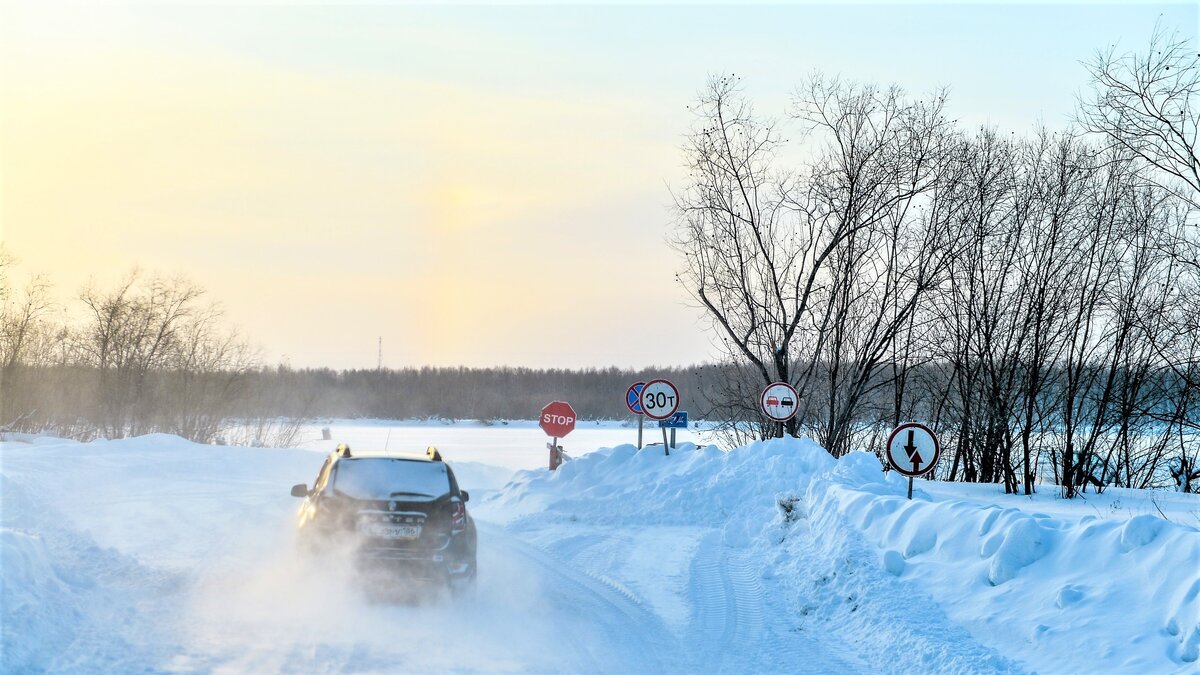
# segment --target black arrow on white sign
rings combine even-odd
[[[914,429],[910,428],[907,431],[907,443],[904,448],[909,458],[913,465],[913,472],[919,471],[920,464],[922,463],[922,459],[914,442]]]

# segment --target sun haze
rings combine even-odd
[[[110,284],[132,267],[187,275],[223,304],[231,322],[264,348],[267,358],[304,366],[371,367],[382,337],[385,365],[638,366],[698,362],[712,355],[700,313],[673,279],[679,261],[665,243],[672,223],[670,186],[683,180],[679,144],[692,119],[685,107],[710,72],[736,71],[772,114],[782,114],[790,87],[812,69],[899,83],[913,90],[951,84],[953,111],[966,120],[1021,127],[1064,119],[1085,76],[1077,61],[1116,41],[1131,48],[1143,44],[1160,14],[1193,31],[1197,12],[1193,6],[836,7],[570,7],[70,6],[8,3],[3,10],[2,226],[4,242],[26,270],[48,274],[65,300],[90,280]]]

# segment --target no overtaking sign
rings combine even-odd
[[[786,382],[776,382],[767,386],[760,394],[760,407],[764,414],[771,419],[780,422],[784,422],[796,415],[798,396],[796,389]]]

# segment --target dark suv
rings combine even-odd
[[[459,488],[452,469],[443,462],[436,450],[430,447],[427,458],[351,452],[348,446],[340,445],[326,459],[311,490],[304,483],[293,486],[291,495],[306,498],[297,515],[301,541],[316,550],[343,538],[350,540],[358,563],[372,573],[370,579],[410,580],[448,583],[453,589],[467,586],[476,576],[476,527],[466,508],[469,493]]]

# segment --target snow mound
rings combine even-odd
[[[2,617],[4,632],[9,638],[1,642],[0,662],[6,672],[16,672],[34,668],[43,662],[38,652],[42,649],[57,649],[69,644],[73,625],[80,623],[80,612],[69,603],[70,587],[57,572],[53,558],[47,550],[45,543],[37,533],[4,528],[0,532],[0,548],[3,552],[3,560],[0,566],[0,581],[3,585],[3,613]],[[40,638],[36,642],[10,638],[36,635]]]
[[[170,576],[153,572],[114,550],[99,548],[89,536],[64,526],[61,512],[33,496],[22,486],[4,476],[2,483],[4,501],[3,524],[0,528],[0,626],[5,639],[0,642],[0,672],[86,672],[98,661],[108,663],[113,671],[136,670],[147,654],[166,646],[162,636],[168,618],[142,616],[138,608],[148,595],[161,594],[176,582]],[[27,527],[11,526],[17,518]]]
[[[1186,672],[1196,668],[1200,639],[1200,529],[1143,514],[1125,521],[1097,519],[1093,516],[1061,517],[951,499],[934,500],[917,488],[913,501],[879,491],[862,468],[812,480],[807,497],[827,519],[833,532],[837,522],[848,523],[869,543],[886,551],[878,563],[900,579],[914,583],[938,602],[951,619],[967,627],[976,638],[1006,654],[1024,657],[1028,668],[1056,672]],[[1075,510],[1083,512],[1088,505],[1078,500]]]
[[[874,454],[856,452],[836,460],[809,439],[776,439],[724,452],[714,447],[681,446],[666,457],[660,445],[639,450],[627,445],[604,449],[567,463],[556,472],[524,471],[480,507],[487,518],[508,522],[510,528],[534,529],[556,522],[624,527],[701,525],[719,530],[724,546],[751,549],[765,562],[764,576],[788,578],[784,586],[800,617],[823,617],[846,627],[898,659],[879,664],[886,670],[1009,670],[1015,666],[999,654],[1022,660],[1019,668],[1056,672],[1171,672],[1195,670],[1200,646],[1200,529],[1145,514],[1125,520],[1105,520],[1086,515],[1084,502],[1059,505],[1075,517],[1056,516],[944,496],[955,488],[940,485],[935,499],[917,481],[913,500],[905,499],[906,478],[884,471]],[[895,655],[894,644],[919,642],[918,652],[939,654],[934,663],[907,662]],[[947,651],[948,635],[965,630],[962,639],[980,646]],[[889,618],[911,627],[907,632],[879,623]],[[890,600],[907,594],[907,604]]]
[[[791,439],[785,442],[761,442],[727,453],[715,446],[680,445],[665,456],[663,446],[649,446],[639,451],[633,444],[601,449],[563,464],[557,471],[535,470],[518,472],[499,495],[485,503],[488,518],[506,522],[521,518],[556,518],[564,514],[581,519],[597,519],[610,524],[688,525],[728,521],[730,514],[755,510],[754,517],[745,519],[765,525],[775,517],[775,499],[761,499],[793,491],[804,476],[831,469],[836,463],[825,451],[811,441]]]
[[[583,532],[595,527],[637,532],[653,526],[705,528],[714,533],[720,557],[751,563],[755,582],[744,582],[777,599],[783,614],[774,618],[785,641],[834,631],[842,643],[856,646],[852,654],[833,655],[861,670],[892,672],[1021,672],[1021,668],[952,623],[934,602],[924,597],[913,600],[887,590],[904,570],[904,558],[890,555],[891,568],[880,563],[881,556],[839,525],[831,529],[813,524],[820,507],[810,495],[816,482],[854,485],[863,499],[903,496],[907,484],[901,479],[883,474],[875,456],[857,452],[837,461],[811,440],[789,438],[758,442],[726,452],[714,447],[682,445],[666,457],[660,445],[639,450],[629,445],[601,450],[568,463],[553,473],[544,470],[520,472],[501,492],[481,505],[480,517],[508,521],[508,527],[530,537],[574,527]],[[663,566],[670,568],[671,552],[659,552]],[[921,617],[920,626],[906,628],[914,614]],[[570,543],[548,543],[570,550]],[[691,543],[703,547],[707,537]],[[683,541],[666,546],[684,547]]]

